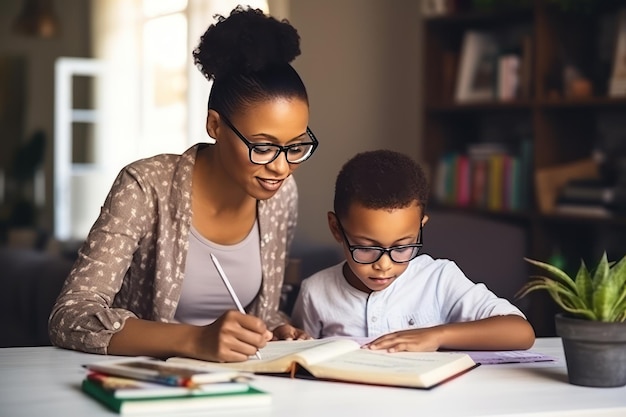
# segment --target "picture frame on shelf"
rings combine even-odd
[[[494,100],[496,93],[497,64],[498,46],[495,38],[492,33],[474,30],[469,30],[465,32],[462,43],[461,56],[457,76],[458,77],[456,86],[455,97],[456,102],[461,103],[480,101],[487,101]]]

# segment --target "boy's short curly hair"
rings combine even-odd
[[[358,203],[369,209],[394,209],[406,207],[416,201],[424,211],[426,207],[429,193],[429,187],[427,179],[420,165],[408,156],[401,153],[389,150],[375,150],[357,154],[342,167],[336,179],[334,201],[334,211],[341,219],[346,217],[351,204]]]

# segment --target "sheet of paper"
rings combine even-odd
[[[482,365],[495,364],[540,362],[556,361],[554,357],[537,352],[528,350],[515,350],[513,351],[457,351],[460,353],[466,353],[477,363]],[[352,340],[362,345],[372,341],[372,338],[338,337],[303,341],[285,341],[271,342],[264,348],[261,351],[264,361],[268,361],[298,352],[305,348],[308,349],[321,346],[332,340]],[[398,353],[387,359],[380,359],[388,362],[383,365],[388,366],[396,360],[402,361],[402,353]],[[258,360],[254,357],[249,357],[251,361]],[[334,349],[333,350],[335,356],[339,352]],[[317,362],[317,360],[313,360],[311,363]],[[458,352],[456,351],[447,351],[450,352]],[[317,354],[313,357],[317,358]]]
[[[513,351],[462,351],[468,354],[476,363],[480,363],[482,365],[494,364],[517,363],[539,362],[556,361],[554,357],[537,352],[525,350],[517,350]]]

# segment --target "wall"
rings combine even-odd
[[[298,239],[322,244],[334,242],[326,225],[326,212],[332,209],[335,176],[343,164],[352,156],[361,151],[384,148],[405,152],[418,159],[420,146],[420,55],[419,2],[412,0],[340,0],[292,1],[288,7],[289,19],[300,33],[302,55],[294,62],[308,88],[311,108],[310,126],[320,141],[317,153],[296,172],[300,193],[300,213]]]
[[[388,2],[379,0],[318,0],[314,1],[272,0],[269,5],[281,17],[288,17],[300,33],[302,54],[294,63],[308,87],[311,106],[311,127],[321,142],[317,154],[295,173],[300,189],[300,215],[298,240],[324,245],[334,244],[326,225],[326,212],[331,209],[335,177],[344,162],[357,152],[384,147],[418,156],[420,132],[419,12],[419,2],[412,0],[396,0]],[[11,22],[20,10],[22,0],[2,0],[0,4],[0,54],[19,54],[26,57],[28,74],[25,107],[24,131],[26,135],[42,127],[50,140],[53,133],[53,65],[58,56],[89,56],[90,34],[89,25],[90,1],[57,0],[53,2],[63,30],[58,38],[50,40],[22,38],[10,33]],[[48,147],[46,158],[47,188],[47,203],[42,225],[52,231],[52,147]]]

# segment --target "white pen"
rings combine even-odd
[[[231,297],[237,308],[241,313],[246,314],[246,313],[234,290],[231,285],[230,282],[220,264],[217,258],[211,253],[210,255],[211,259],[217,270],[219,275],[221,278]],[[257,349],[256,356],[260,361],[262,358],[259,351]]]

